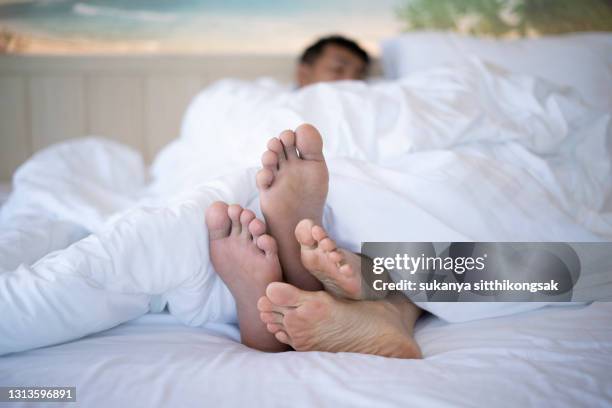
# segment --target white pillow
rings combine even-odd
[[[612,113],[612,34],[600,33],[586,33],[546,37],[535,39],[505,40],[483,39],[455,34],[438,32],[407,33],[382,42],[382,60],[385,76],[390,79],[397,79],[419,71],[450,63],[460,63],[473,56],[513,72],[536,76],[561,85],[572,87],[580,93],[583,99],[593,106]]]

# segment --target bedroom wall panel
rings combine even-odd
[[[32,76],[29,80],[28,102],[30,107],[31,144],[33,152],[52,144],[64,140],[84,135],[86,130],[84,117],[85,107],[83,76],[60,76],[50,75],[48,76]]]
[[[145,89],[145,108],[144,131],[146,140],[145,159],[149,162],[154,158],[158,151],[173,139],[179,136],[181,121],[187,107],[192,99],[203,87],[200,77],[196,75],[150,75],[146,78]]]
[[[27,122],[26,89],[26,80],[20,76],[6,76],[0,78],[0,134],[2,142],[0,146],[0,180],[9,180],[14,170],[29,156],[31,149]]]
[[[140,151],[144,150],[146,146],[143,133],[144,101],[144,79],[140,76],[117,76],[98,75],[87,77],[86,88],[87,108],[87,134],[101,136],[122,142]]]
[[[266,76],[289,83],[293,76],[295,61],[293,56],[258,55],[124,56],[52,56],[0,55],[0,182],[9,181],[15,168],[33,153],[56,142],[88,135],[104,136],[135,147],[149,163],[160,149],[179,135],[182,116],[192,97],[212,81],[227,77],[250,79]]]

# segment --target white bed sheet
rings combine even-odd
[[[191,328],[180,324],[170,315],[150,315],[101,333],[74,342],[0,357],[0,385],[36,385],[77,386],[77,406],[183,407],[188,406],[349,406],[353,407],[394,406],[508,406],[603,407],[612,405],[612,303],[595,303],[585,307],[547,308],[517,315],[464,323],[449,324],[431,316],[424,319],[417,326],[416,337],[425,355],[424,360],[402,360],[347,353],[330,354],[321,352],[268,354],[252,350],[236,342],[237,329],[230,325],[217,325],[206,328]]]

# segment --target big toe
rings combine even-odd
[[[206,211],[205,219],[209,234],[210,239],[213,240],[223,238],[229,235],[231,227],[231,220],[228,215],[228,205],[220,200],[210,205]]]
[[[306,160],[323,161],[324,157],[322,152],[323,144],[322,138],[318,130],[313,126],[309,124],[301,124],[295,131],[296,146],[301,158]]]
[[[301,290],[289,284],[282,282],[271,282],[266,289],[266,295],[270,301],[276,305],[281,306],[297,307],[307,299],[309,292]]]

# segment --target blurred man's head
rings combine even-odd
[[[343,80],[361,80],[366,77],[370,61],[368,54],[356,42],[341,36],[328,36],[320,39],[305,50],[301,56],[297,70],[297,82],[300,87],[319,82]]]

